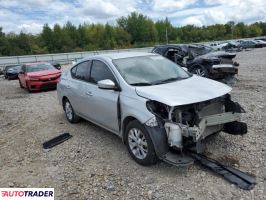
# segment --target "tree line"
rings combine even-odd
[[[246,24],[242,22],[238,23],[231,21],[225,24],[218,24],[199,27],[192,25],[188,25],[181,27],[176,27],[172,25],[168,18],[162,20],[154,21],[151,18],[139,13],[134,12],[125,17],[117,18],[116,25],[104,24],[88,24],[86,23],[76,26],[69,22],[62,26],[56,24],[52,27],[45,24],[40,34],[35,35],[28,33],[21,32],[18,34],[12,33],[4,33],[0,26],[0,56],[24,55],[33,54],[56,53],[72,52],[98,50],[139,47],[152,46],[156,44],[175,43],[191,43],[239,38],[254,37],[266,35],[266,22],[258,22],[251,24]]]

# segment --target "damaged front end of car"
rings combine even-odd
[[[186,149],[190,149],[192,148],[198,153],[204,152],[205,147],[204,142],[205,138],[213,134],[223,131],[229,134],[236,135],[243,135],[247,133],[247,127],[246,123],[240,122],[241,117],[241,113],[245,112],[243,108],[236,102],[232,101],[229,94],[227,94],[220,97],[206,101],[187,105],[175,106],[169,106],[159,102],[150,100],[146,104],[149,111],[153,113],[155,117],[146,122],[145,125],[148,131],[153,133],[150,134],[155,146],[157,155],[163,160],[174,165],[186,165],[194,163],[192,159],[184,153]]]
[[[236,62],[231,59],[233,58],[226,58],[222,57],[218,59],[217,62],[212,65],[210,73],[211,74],[213,78],[218,79],[225,79],[230,76],[231,77],[233,77],[238,74],[238,69],[239,63]]]

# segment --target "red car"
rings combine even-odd
[[[21,88],[25,88],[29,91],[37,91],[41,90],[48,89],[56,88],[56,86],[59,81],[61,75],[61,71],[55,68],[52,64],[45,62],[42,62],[38,63],[34,63],[26,64],[22,65],[21,70],[21,71],[18,76],[20,85]]]

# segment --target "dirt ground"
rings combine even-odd
[[[71,124],[67,122],[63,110],[58,103],[56,91],[50,91],[34,93],[29,93],[19,87],[18,81],[8,81],[0,78],[0,187],[51,187],[55,188],[56,199],[79,199],[83,200],[88,199],[179,199],[183,200],[220,199],[226,200],[233,199],[266,199],[266,128],[265,124],[266,114],[266,48],[238,53],[236,61],[240,62],[238,81],[234,87],[232,93],[233,99],[238,101],[243,106],[247,112],[243,117],[243,121],[247,122],[249,130],[247,136],[234,136],[223,133],[209,140],[207,146],[207,152],[209,156],[227,164],[231,165],[256,176],[257,184],[253,191],[244,191],[231,184],[200,166],[194,165],[187,167],[174,167],[162,162],[150,167],[140,166],[131,159],[126,148],[118,137],[89,122],[83,121],[77,124]],[[42,150],[42,143],[64,132],[68,132],[73,135],[71,139],[47,151]]]

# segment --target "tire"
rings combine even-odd
[[[21,83],[20,78],[19,81],[20,88],[24,88],[23,87]]]
[[[31,93],[30,86],[29,88],[27,81],[26,84],[26,90],[30,93]]]
[[[158,159],[155,152],[153,143],[148,133],[141,123],[140,125],[140,123],[136,120],[132,120],[127,126],[126,131],[126,143],[129,153],[131,156],[138,164],[146,166],[155,164],[156,163]]]
[[[68,99],[64,100],[63,105],[63,106],[67,120],[71,123],[75,123],[79,122],[80,118],[80,117],[76,115],[72,106],[69,100]]]
[[[208,77],[208,72],[206,68],[200,65],[196,65],[198,66],[193,66],[191,70],[191,73],[195,74],[202,77]]]

